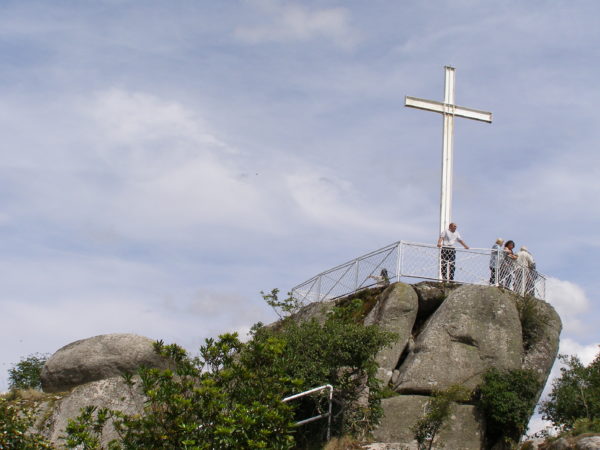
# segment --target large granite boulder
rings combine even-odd
[[[426,406],[431,397],[414,395],[402,395],[382,400],[384,416],[379,426],[373,433],[373,439],[381,443],[394,443],[396,448],[417,448],[413,433],[411,429],[424,414]],[[460,450],[480,450],[484,444],[484,431],[481,418],[476,408],[471,405],[453,404],[450,417],[447,424],[441,429],[437,442],[442,442],[447,449]]]
[[[430,394],[437,390],[443,390],[455,384],[459,384],[471,389],[480,384],[484,372],[491,367],[502,369],[520,369],[523,356],[523,342],[519,314],[512,295],[496,288],[484,286],[464,285],[450,293],[448,297],[430,318],[425,327],[416,339],[414,350],[402,364],[395,388],[397,392],[411,394]]]
[[[391,345],[382,349],[376,356],[376,360],[379,365],[378,377],[384,385],[388,384],[403,352],[407,346],[417,314],[418,306],[418,298],[413,288],[409,285],[402,283],[395,283],[387,288],[381,295],[377,303],[364,320],[365,325],[377,324],[384,330],[396,333],[397,337]]]
[[[139,414],[143,411],[145,398],[141,391],[139,383],[139,377],[133,377],[133,386],[127,385],[122,377],[113,377],[88,383],[78,386],[53,403],[41,417],[36,426],[57,448],[63,448],[65,443],[62,437],[65,435],[65,430],[69,420],[79,416],[83,407],[92,406],[117,410],[129,415]],[[108,442],[119,437],[110,422],[104,426],[101,435],[101,448],[108,448]]]
[[[163,368],[167,368],[167,362],[154,351],[152,339],[132,334],[109,334],[76,341],[60,349],[48,359],[41,373],[41,380],[43,392],[56,392],[65,391],[82,384],[117,376],[127,373],[134,374],[140,366]]]

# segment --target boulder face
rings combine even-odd
[[[134,374],[140,366],[163,368],[167,367],[166,361],[154,352],[152,339],[132,334],[110,334],[97,336],[74,342],[60,349],[48,359],[41,373],[42,388],[44,392],[58,392],[65,391],[82,384],[90,382],[122,375],[126,373]]]
[[[490,367],[502,369],[516,369],[521,367],[523,355],[523,346],[521,324],[518,311],[512,296],[496,288],[468,285],[454,290],[429,319],[426,326],[416,339],[413,352],[409,355],[400,369],[399,379],[395,386],[395,390],[400,393],[410,393],[429,394],[436,390],[445,390],[456,383],[472,389],[481,383],[483,373]]]
[[[408,344],[416,317],[418,308],[418,299],[414,290],[407,284],[397,283],[390,286],[381,294],[380,299],[364,320],[365,325],[377,324],[385,330],[397,333],[398,337],[391,345],[381,350],[375,358],[379,366],[378,377],[386,386],[391,378],[394,370],[398,364],[400,358]]]
[[[425,396],[403,395],[382,400],[382,407],[384,411],[384,416],[380,425],[375,431],[373,438],[382,443],[401,443],[410,448],[418,448],[417,443],[411,430],[419,418],[424,414],[429,397]],[[449,424],[441,430],[439,439],[447,449],[462,450],[481,449],[484,444],[484,431],[481,418],[476,408],[472,405],[464,405],[454,404],[452,408]]]
[[[89,406],[95,406],[99,408],[107,408],[120,411],[126,414],[132,415],[139,414],[143,411],[145,398],[141,391],[139,383],[139,377],[135,376],[132,386],[127,385],[122,377],[114,377],[91,382],[76,387],[66,395],[53,403],[50,409],[52,413],[43,415],[43,420],[36,425],[48,439],[58,448],[62,448],[64,442],[62,438],[65,434],[65,430],[69,420],[79,416],[82,408]],[[108,448],[108,442],[119,437],[110,422],[105,425],[101,437],[101,448]]]

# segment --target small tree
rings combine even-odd
[[[18,389],[34,389],[41,390],[41,380],[40,376],[44,365],[49,356],[48,354],[42,354],[36,353],[23,358],[9,370],[9,387],[11,390]]]
[[[560,355],[559,359],[566,365],[560,369],[562,375],[554,380],[552,388],[547,400],[543,402],[540,410],[544,419],[549,420],[556,426],[564,430],[571,430],[578,419],[586,419],[590,421],[600,419],[600,352],[588,366],[583,365],[578,357],[574,356]]]
[[[454,403],[467,401],[471,397],[471,392],[462,386],[458,385],[454,385],[443,391],[434,392],[431,399],[427,404],[425,414],[421,419],[420,418],[412,428],[420,450],[427,450],[432,448],[439,433],[447,423],[451,413],[451,409]]]

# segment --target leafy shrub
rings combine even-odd
[[[540,382],[535,371],[519,369],[504,371],[492,368],[485,373],[482,385],[479,388],[479,397],[478,404],[486,419],[487,433],[491,440],[502,438],[507,441],[517,442],[526,429],[530,417],[533,411],[540,386]]]
[[[554,380],[552,388],[547,400],[543,402],[540,409],[544,419],[549,420],[557,427],[563,430],[571,430],[578,419],[586,419],[592,423],[600,419],[600,352],[588,366],[583,365],[577,356],[560,355],[559,359],[566,365],[560,369],[562,375]]]
[[[322,326],[313,320],[300,324],[285,318],[277,329],[257,325],[253,327],[251,340],[243,344],[234,333],[222,335],[217,340],[207,339],[198,357],[193,358],[177,345],[154,344],[156,351],[172,361],[171,370],[143,369],[139,371],[141,388],[147,399],[144,413],[139,416],[129,416],[117,411],[87,407],[67,428],[66,444],[70,447],[81,446],[85,449],[98,448],[100,435],[107,422],[112,421],[119,437],[109,448],[145,448],[244,449],[267,448],[284,449],[299,445],[309,446],[325,432],[326,421],[314,422],[298,429],[293,422],[324,412],[326,406],[322,397],[302,399],[286,403],[281,401],[284,397],[325,384],[335,385],[334,434],[364,435],[375,425],[381,414],[379,385],[375,376],[377,366],[373,357],[382,346],[389,342],[391,336],[375,327],[365,327],[353,321],[356,305],[336,309]],[[276,289],[265,297],[275,305],[280,305]]]
[[[41,381],[40,377],[42,369],[49,355],[36,353],[23,358],[8,371],[9,375],[9,389],[34,389],[41,390]]]
[[[439,391],[433,394],[431,400],[427,403],[424,416],[416,422],[412,429],[418,444],[419,450],[431,449],[433,447],[435,440],[439,433],[446,424],[451,412],[451,408],[454,403],[467,401],[471,396],[471,392],[462,386],[458,385],[454,385],[443,391]]]
[[[0,449],[13,449],[26,450],[49,449],[54,448],[46,439],[40,435],[30,431],[35,419],[35,408],[29,406],[18,398],[11,401],[4,397],[0,397]]]

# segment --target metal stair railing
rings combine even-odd
[[[314,388],[310,390],[287,397],[281,401],[286,402],[327,389],[329,390],[328,403],[328,412],[299,421],[295,423],[296,426],[300,426],[318,420],[325,418],[329,419],[328,420],[326,440],[329,441],[331,432],[332,403],[333,396],[333,386],[329,384]]]

